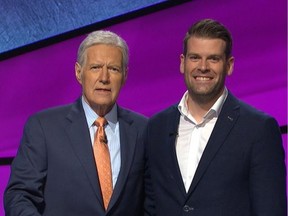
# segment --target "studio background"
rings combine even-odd
[[[134,13],[118,22],[102,22],[101,29],[111,30],[123,37],[127,42],[130,49],[130,62],[127,82],[122,90],[118,101],[120,105],[143,114],[148,117],[170,105],[178,102],[186,90],[182,75],[179,71],[180,55],[182,51],[182,41],[187,30],[193,22],[203,18],[210,18],[217,19],[230,29],[233,37],[233,54],[235,58],[234,72],[227,80],[227,87],[235,95],[244,101],[276,118],[283,132],[283,141],[284,149],[287,149],[287,0],[256,0],[252,1],[248,0],[237,1],[233,0],[195,0],[184,2],[155,10],[155,7],[139,15]],[[28,117],[32,114],[48,107],[61,105],[75,101],[81,95],[81,89],[75,78],[74,67],[78,46],[87,34],[87,29],[83,28],[83,33],[65,40],[50,42],[45,45],[29,50],[29,46],[16,55],[11,52],[9,58],[6,54],[0,62],[1,83],[0,88],[1,101],[0,112],[1,122],[0,131],[0,162],[2,160],[0,168],[0,216],[4,216],[2,196],[10,174],[10,166],[2,159],[15,157],[22,134],[24,125]],[[95,25],[91,30],[96,30],[100,26]]]

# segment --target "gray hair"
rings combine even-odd
[[[79,47],[77,55],[77,61],[81,66],[84,62],[86,49],[94,45],[99,44],[105,44],[118,47],[121,49],[122,55],[122,72],[123,70],[126,74],[126,68],[128,67],[129,57],[129,50],[127,44],[124,39],[121,38],[121,37],[114,33],[110,31],[98,30],[100,31],[95,31],[89,34],[88,35],[82,42]]]

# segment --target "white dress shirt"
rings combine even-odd
[[[193,117],[189,112],[187,103],[188,95],[188,91],[186,91],[178,105],[178,109],[181,115],[178,130],[178,136],[176,140],[176,151],[178,162],[186,192],[188,192],[190,186],[198,165],[200,160],[208,141],[216,122],[224,102],[228,94],[226,87],[223,93],[214,104],[211,108],[204,116],[201,122],[197,124],[197,123]]]
[[[105,119],[106,119],[108,123],[105,127],[105,132],[107,137],[110,156],[111,162],[112,175],[113,187],[114,189],[120,170],[121,164],[120,143],[120,138],[119,125],[117,113],[117,105],[115,104],[112,109],[109,113],[105,115]],[[93,145],[95,133],[97,129],[97,126],[93,124],[98,117],[98,116],[93,110],[86,102],[82,96],[82,102],[90,134],[91,142],[92,146]]]

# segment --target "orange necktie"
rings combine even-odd
[[[104,127],[107,123],[106,119],[102,117],[97,117],[99,118],[95,121],[95,125],[98,127],[95,135],[93,147],[94,155],[97,169],[103,200],[105,209],[106,211],[113,191],[112,178],[112,174],[111,167],[109,150],[108,148],[106,135],[104,129]]]

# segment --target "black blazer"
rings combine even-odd
[[[144,155],[143,132],[147,122],[146,118],[127,110],[118,107],[118,116],[120,132],[121,152],[121,167],[117,182],[109,205],[107,213],[105,213],[101,196],[90,136],[81,100],[80,98],[76,103],[58,108],[50,109],[39,113],[31,117],[26,124],[24,134],[16,157],[13,162],[11,167],[12,171],[10,179],[4,195],[6,216],[31,215],[62,216],[102,216],[106,215],[117,216],[130,216],[143,215],[144,189],[143,181],[144,175]]]
[[[188,193],[186,193],[178,164],[175,147],[175,141],[177,134],[180,115],[177,104],[154,116],[148,122],[147,139],[149,170],[151,177],[150,182],[153,186],[148,188],[150,196],[149,207],[153,201],[157,209],[150,208],[151,215],[164,216],[176,216],[181,215],[204,216],[286,216],[287,209],[285,161],[280,131],[276,121],[270,117],[239,101],[229,93],[200,161]]]

